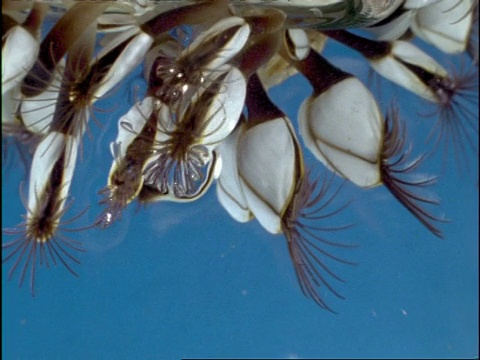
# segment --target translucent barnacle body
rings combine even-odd
[[[164,45],[154,49],[153,56],[156,56],[151,68],[149,78],[149,92],[167,105],[173,105],[192,87],[196,89],[202,86],[208,74],[215,71],[237,54],[247,41],[250,30],[249,26],[241,17],[229,17],[217,23],[199,36],[186,48],[178,54],[178,44],[167,41]]]
[[[216,157],[213,152],[216,145],[224,139],[234,128],[240,115],[242,101],[245,91],[245,85],[243,77],[236,68],[225,66],[210,74],[203,87],[197,87],[197,91],[190,97],[185,97],[191,101],[185,103],[184,99],[172,108],[161,102],[157,127],[157,135],[152,158],[145,170],[145,184],[156,189],[161,194],[167,195],[171,191],[176,199],[190,199],[204,193],[211,181]],[[230,99],[233,93],[239,98]]]
[[[135,104],[131,110],[120,119],[119,123],[117,139],[111,143],[111,152],[114,160],[110,170],[107,187],[101,190],[99,193],[105,196],[101,202],[106,208],[96,222],[102,227],[106,227],[112,224],[115,220],[119,218],[123,209],[138,196],[143,184],[143,171],[151,154],[156,132],[157,116],[153,104],[152,98],[147,98],[140,102]]]

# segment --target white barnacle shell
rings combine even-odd
[[[446,53],[459,53],[465,51],[468,41],[470,29],[472,25],[473,14],[471,10],[473,5],[471,0],[443,0],[424,7],[417,11],[411,27],[412,31],[419,37],[435,46],[439,49]]]
[[[250,26],[243,18],[233,16],[221,20],[216,23],[207,30],[203,32],[193,41],[191,45],[184,50],[180,56],[180,61],[185,58],[193,66],[199,66],[203,68],[207,68],[213,70],[226,63],[234,56],[239,53],[246,43],[250,34]],[[207,59],[205,64],[200,62],[205,58]]]
[[[20,107],[20,114],[23,122],[28,130],[36,134],[47,134],[54,116],[55,107],[60,93],[58,91],[61,85],[61,79],[56,75],[52,80],[47,89],[47,90],[30,97],[23,96]],[[64,66],[65,60],[63,58],[60,63]]]
[[[125,157],[129,146],[139,135],[153,110],[153,100],[150,96],[135,104],[134,104],[128,112],[119,119],[118,126],[118,132],[115,141],[110,144],[110,149],[114,160],[110,171],[110,175],[115,171],[119,164]]]
[[[136,27],[127,30],[121,33],[104,48],[102,50],[98,57],[99,58],[106,56],[118,46],[123,46],[124,42],[128,42],[124,48],[115,60],[108,72],[104,77],[102,82],[96,90],[94,96],[97,98],[102,97],[123,79],[136,67],[142,62],[146,54],[153,43],[154,39],[146,33]],[[96,61],[93,58],[92,64]]]
[[[289,119],[284,116],[249,126],[245,126],[240,136],[237,152],[237,163],[239,178],[248,207],[263,227],[269,232],[275,234],[282,232],[282,216],[290,201],[295,189],[298,165],[299,149],[295,134]]]
[[[246,80],[240,70],[233,66],[225,65],[219,69],[212,73],[213,77],[211,81],[216,82],[221,81],[218,86],[219,90],[216,95],[211,101],[208,109],[205,113],[206,125],[203,130],[203,135],[200,143],[208,146],[212,145],[214,147],[226,138],[232,132],[236,125],[243,109],[246,95]],[[197,94],[200,95],[205,91],[209,92],[209,87],[207,83],[207,89]],[[198,96],[194,96],[192,101],[197,101]]]
[[[35,62],[39,49],[39,42],[30,32],[20,25],[16,25],[9,30],[5,36],[2,47],[2,94],[4,94],[19,84]],[[17,45],[21,43],[21,47]]]
[[[217,150],[222,161],[222,167],[217,182],[216,190],[218,199],[220,203],[233,219],[239,222],[247,222],[254,217],[248,206],[246,198],[239,179],[237,161],[238,145],[243,129],[244,124],[242,124],[233,132],[218,146]]]
[[[377,103],[368,89],[356,77],[348,77],[335,84],[319,95],[313,95],[305,100],[300,107],[298,116],[299,120],[300,133],[308,149],[326,166],[333,171],[362,187],[370,187],[380,183],[380,153],[382,144],[383,124],[383,118]]]
[[[285,33],[285,41],[289,41],[290,45],[285,47],[290,57],[295,60],[298,61],[304,60],[310,52],[310,42],[306,32],[301,29],[287,29]]]
[[[436,61],[413,44],[400,40],[392,43],[391,50],[389,54],[381,58],[369,59],[372,68],[382,76],[389,80],[430,101],[437,102],[437,98],[433,91],[429,88],[409,66],[413,66],[431,74],[442,77],[448,76],[447,71]]]

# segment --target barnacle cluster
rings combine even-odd
[[[24,145],[29,168],[27,196],[22,195],[25,211],[24,222],[2,233],[16,237],[3,243],[3,261],[13,262],[9,275],[20,272],[20,286],[28,274],[33,295],[36,267],[60,262],[73,273],[81,244],[61,233],[79,216],[65,222],[64,216],[71,204],[69,191],[82,143],[96,101],[121,85],[130,72],[142,65],[147,88],[144,97],[138,98],[127,113],[119,116],[117,138],[109,145],[113,160],[105,188],[99,190],[99,203],[105,208],[90,227],[108,228],[131,202],[149,203],[161,201],[188,202],[197,200],[214,184],[220,204],[236,221],[245,222],[256,219],[267,232],[284,235],[301,290],[322,308],[333,311],[322,296],[324,288],[341,298],[330,281],[342,281],[327,265],[326,259],[352,265],[333,251],[355,245],[326,240],[325,233],[349,227],[329,225],[329,219],[346,207],[331,205],[338,191],[329,187],[335,174],[365,189],[384,185],[398,201],[434,235],[443,237],[439,225],[446,220],[436,212],[437,200],[423,193],[425,187],[432,185],[437,178],[415,176],[424,157],[410,159],[411,147],[405,126],[393,101],[383,108],[366,85],[353,74],[344,71],[321,54],[326,42],[336,41],[360,53],[379,76],[418,95],[419,100],[435,105],[439,126],[432,152],[443,141],[455,151],[465,151],[465,145],[478,146],[478,112],[472,111],[472,103],[478,102],[478,3],[474,0],[289,0],[268,1],[238,0],[52,2],[3,0],[2,5],[2,128],[4,156],[12,146]],[[310,82],[313,91],[298,110],[298,126],[269,98],[268,89],[298,72]],[[465,54],[462,69],[448,71],[411,41],[417,37],[447,54]],[[304,151],[313,153],[326,175],[316,175],[304,161]],[[44,22],[54,23],[46,33]]]

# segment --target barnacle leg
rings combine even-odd
[[[406,129],[405,124],[401,124],[399,119],[398,112],[392,108],[386,118],[384,141],[381,156],[382,160],[381,167],[382,182],[402,205],[409,211],[430,231],[438,237],[442,238],[442,232],[437,228],[436,223],[446,222],[446,220],[436,216],[426,209],[424,205],[438,205],[439,201],[435,198],[419,191],[433,184],[437,181],[435,176],[413,176],[413,172],[419,167],[425,156],[420,156],[413,160],[409,160],[411,148],[406,141]]]
[[[463,64],[460,69],[452,69],[448,76],[443,77],[439,76],[434,76],[427,80],[428,86],[436,95],[437,101],[433,106],[433,110],[426,114],[419,114],[430,117],[435,116],[437,119],[428,136],[427,140],[434,140],[433,151],[442,147],[445,159],[451,150],[455,157],[455,162],[460,171],[464,168],[469,168],[470,153],[478,153],[478,114],[474,109],[478,107],[478,69],[476,66]]]
[[[322,294],[322,289],[326,287],[335,297],[345,299],[334,287],[330,282],[329,278],[341,282],[345,282],[329,268],[328,262],[332,261],[348,265],[357,265],[355,263],[336,256],[331,251],[335,249],[345,249],[354,248],[356,245],[329,241],[324,238],[322,234],[347,229],[352,225],[344,225],[333,227],[331,223],[331,218],[339,214],[347,205],[341,206],[334,210],[330,210],[333,201],[338,194],[340,187],[335,191],[331,190],[333,175],[329,181],[326,177],[322,178],[311,179],[311,170],[299,180],[291,201],[282,219],[282,231],[285,235],[290,255],[302,292],[321,307],[332,312],[336,313],[325,301]],[[321,225],[328,220],[331,225]]]

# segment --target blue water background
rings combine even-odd
[[[255,221],[242,225],[231,219],[217,201],[214,185],[200,201],[188,204],[158,203],[143,209],[134,202],[125,212],[120,222],[106,231],[94,230],[66,234],[83,243],[86,251],[80,255],[79,278],[74,278],[61,266],[51,269],[42,268],[37,272],[36,296],[32,298],[26,285],[19,290],[17,280],[5,281],[11,262],[2,266],[2,359],[111,359],[256,358],[393,357],[478,358],[478,153],[468,151],[468,171],[459,172],[452,156],[446,160],[441,154],[428,158],[420,172],[440,175],[434,190],[442,200],[441,210],[451,222],[441,226],[446,239],[435,238],[382,187],[364,191],[346,183],[337,204],[353,201],[335,220],[335,224],[356,223],[354,228],[326,235],[327,239],[349,241],[360,245],[357,249],[336,252],[343,257],[358,262],[358,267],[334,263],[331,268],[347,282],[334,284],[347,299],[343,301],[327,295],[328,303],[339,313],[335,315],[321,309],[301,294],[288,254],[284,237],[269,234]],[[97,192],[105,186],[111,160],[108,144],[115,138],[118,118],[129,109],[138,93],[134,87],[144,85],[139,68],[113,96],[96,104],[107,112],[95,114],[103,126],[91,125],[91,138],[85,136],[83,160],[78,163],[71,194],[76,202],[67,216],[72,217],[89,205],[88,213],[76,222],[76,226],[88,225],[100,211]],[[419,116],[426,104],[415,96],[383,82],[380,88],[371,82],[372,91],[381,92],[381,105],[384,110],[393,98],[401,107],[401,115],[406,119],[416,155],[428,149],[425,140],[436,120]],[[25,173],[18,161],[4,172],[2,179],[2,226],[12,226],[20,222],[24,210],[19,195],[19,182],[25,179]],[[297,108],[311,90],[304,78],[297,76],[271,90],[271,96],[296,124]],[[325,53],[333,63],[360,76],[367,83],[368,67],[362,58],[332,42]],[[326,170],[306,151],[306,162],[321,171]],[[418,41],[447,66],[449,60]]]

